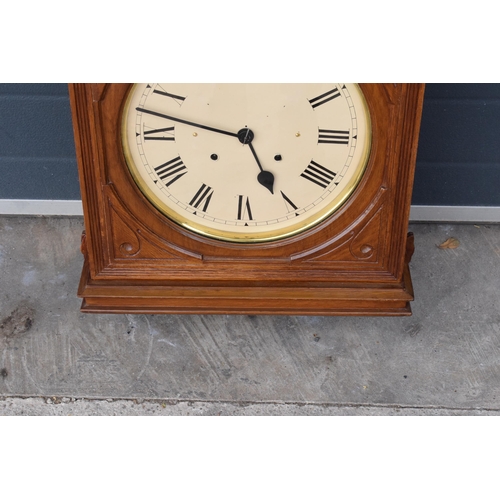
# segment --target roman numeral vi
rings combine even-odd
[[[238,207],[237,220],[242,220],[246,218],[248,219],[246,220],[253,220],[252,215],[252,214],[248,196],[239,195],[238,198]]]

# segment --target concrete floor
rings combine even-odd
[[[416,250],[411,265],[416,298],[412,318],[375,318],[244,316],[89,315],[80,313],[76,290],[83,263],[79,248],[83,222],[81,218],[7,217],[0,217],[0,415],[500,415],[500,226],[414,224]],[[459,248],[442,250],[436,247],[451,236],[459,240]]]

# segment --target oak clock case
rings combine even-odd
[[[70,84],[70,94],[86,231],[82,234],[83,270],[78,292],[84,312],[360,315],[408,315],[413,294],[409,266],[414,241],[407,229],[424,87],[420,84],[233,85],[115,84]]]

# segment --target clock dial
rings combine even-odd
[[[130,92],[124,111],[122,129],[123,146],[128,166],[136,183],[148,199],[169,218],[186,228],[209,237],[238,242],[258,242],[284,238],[305,230],[320,222],[340,208],[353,191],[362,177],[368,158],[371,136],[370,119],[364,97],[356,84],[135,84]]]

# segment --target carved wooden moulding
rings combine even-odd
[[[328,88],[304,87],[308,101],[274,108],[270,99],[268,117],[286,107],[288,122],[297,121],[293,137],[282,139],[269,158],[266,154],[267,143],[258,135],[259,127],[243,122],[240,130],[228,109],[236,107],[216,96],[241,92],[240,88],[213,87],[208,100],[205,88],[189,87],[189,92],[164,83],[140,87],[127,84],[70,84],[70,94],[86,230],[81,240],[84,263],[78,294],[83,299],[81,311],[115,313],[294,314],[303,315],[409,315],[413,292],[408,264],[413,252],[413,237],[407,230],[424,88],[423,84],[360,84],[358,88],[333,84]],[[303,212],[315,204],[292,197],[296,184],[304,193],[318,190],[317,200],[334,196],[335,182],[341,186],[343,172],[348,172],[352,160],[342,160],[346,166],[338,169],[327,163],[331,151],[349,157],[360,145],[362,132],[366,137],[365,157],[360,157],[356,182],[335,209],[318,211],[317,220]],[[254,170],[246,183],[255,182],[246,196],[241,185],[223,200],[225,173],[196,178],[198,165],[191,157],[195,148],[203,168],[221,167],[229,151],[237,151],[240,146],[243,164]],[[275,202],[278,196],[287,217],[295,216],[290,232],[246,233],[245,227],[258,224],[259,211]],[[215,221],[216,201],[229,206],[227,220],[233,212],[235,230],[229,234],[200,230],[196,220],[212,216]],[[178,199],[187,217],[185,223],[160,203],[162,196]],[[219,115],[196,111],[196,100],[221,111]],[[290,158],[304,153],[305,165],[295,167]],[[316,188],[309,177],[314,166],[320,177]],[[316,127],[318,140],[306,144],[307,135]],[[169,169],[169,158],[176,159],[176,173]],[[362,109],[353,96],[359,90]],[[189,195],[182,200],[183,182]],[[228,128],[232,137],[220,137]],[[136,148],[138,161],[128,149]],[[341,115],[343,102],[349,112]],[[265,87],[266,97],[275,91]],[[346,124],[335,121],[345,115]],[[142,168],[145,179],[138,178]],[[303,215],[304,229],[299,226]]]

